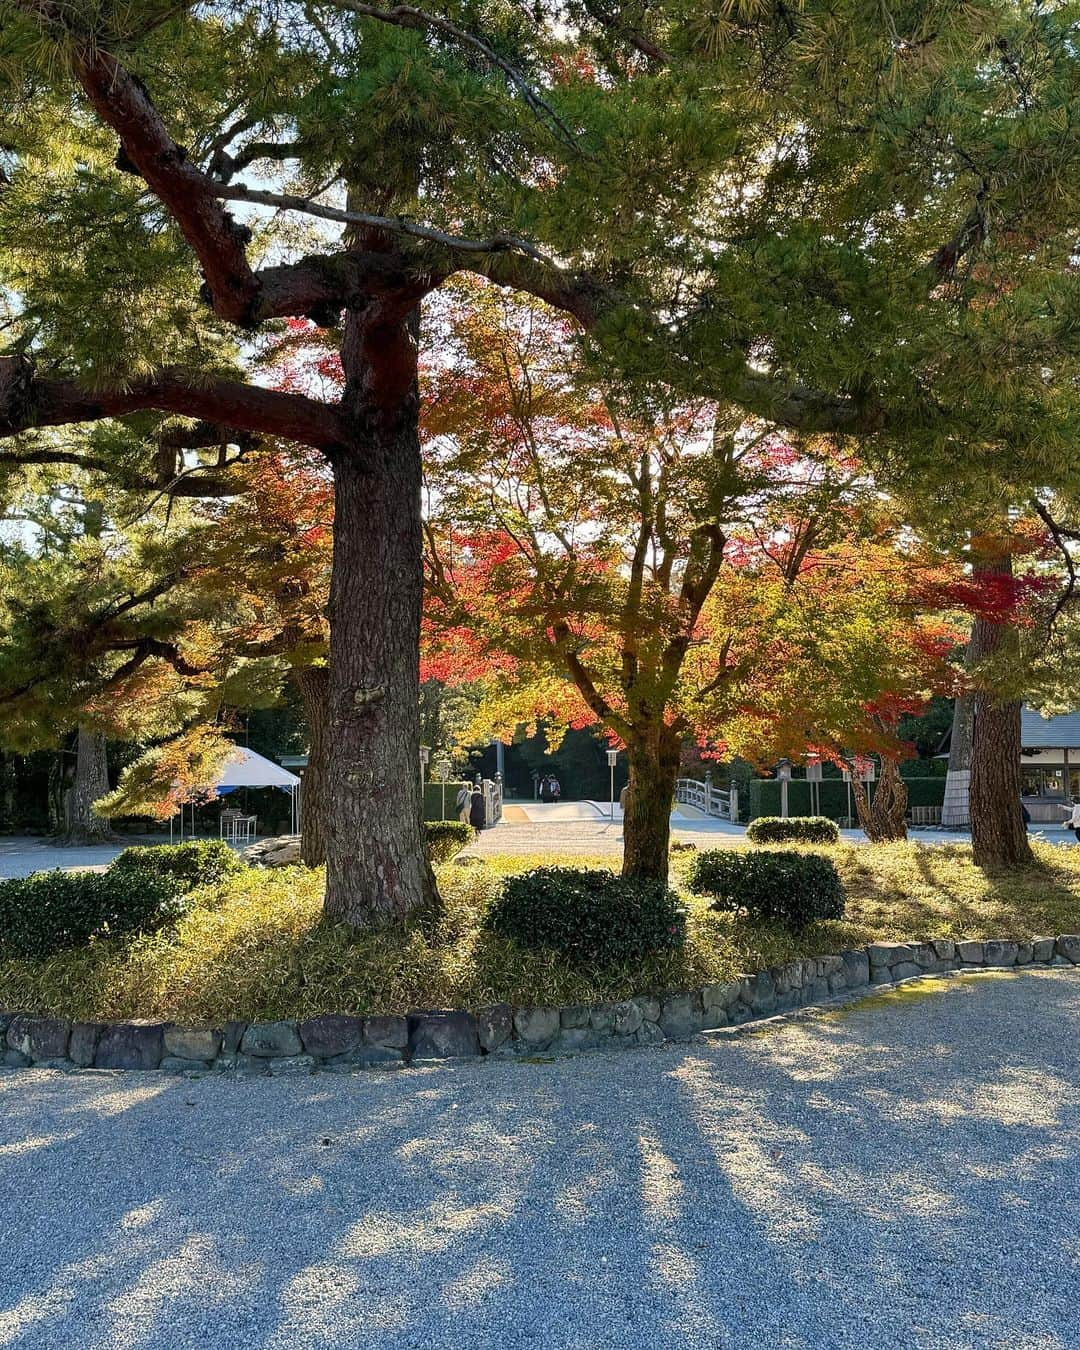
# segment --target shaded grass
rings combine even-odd
[[[436,925],[426,931],[420,924],[361,936],[321,919],[323,873],[295,867],[271,873],[253,869],[198,893],[192,911],[172,930],[136,939],[98,942],[39,961],[0,959],[0,1006],[86,1018],[159,1016],[187,1023],[313,1015],[319,1012],[402,1012],[414,1008],[477,1007],[494,1002],[576,1004],[691,988],[801,956],[835,952],[876,940],[998,937],[1015,939],[1080,930],[1080,851],[1036,844],[1036,867],[997,875],[975,868],[966,845],[899,844],[812,849],[835,859],[849,897],[845,919],[816,924],[802,933],[708,911],[706,899],[687,895],[688,939],[684,952],[616,967],[571,969],[553,953],[525,952],[480,928],[481,914],[497,892],[501,876],[542,865],[616,867],[617,859],[551,855],[492,858],[481,864],[450,863],[438,869],[445,907]],[[673,856],[673,880],[680,885],[691,854]]]

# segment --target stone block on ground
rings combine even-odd
[[[364,1021],[358,1017],[340,1014],[323,1014],[301,1021],[298,1029],[304,1052],[321,1058],[330,1058],[351,1053],[361,1045],[364,1037]]]
[[[627,1036],[635,1034],[645,1020],[641,1008],[635,1000],[627,1000],[615,1004],[615,1023],[614,1030],[616,1036]]]
[[[484,1052],[491,1053],[498,1049],[511,1035],[513,1030],[513,1010],[510,1005],[503,1003],[480,1009],[477,1014],[477,1026],[479,1043]]]
[[[534,1047],[546,1046],[558,1035],[560,1028],[560,1012],[558,1008],[548,1007],[526,1007],[515,1009],[513,1021],[515,1033],[521,1040]]]
[[[731,1006],[739,1000],[741,993],[741,981],[715,983],[706,985],[702,991],[704,1006],[727,1008]]]
[[[644,1020],[635,1034],[634,1039],[638,1045],[652,1046],[662,1044],[666,1038],[664,1032],[659,1024]]]
[[[610,1036],[614,1034],[615,1020],[615,1005],[609,1003],[594,1005],[590,1010],[590,1026],[599,1036]]]
[[[480,1048],[476,1017],[470,1013],[455,1011],[410,1014],[408,1018],[409,1036],[408,1050],[413,1060],[458,1058],[479,1056]]]
[[[171,1073],[192,1072],[202,1070],[209,1070],[211,1061],[207,1060],[196,1060],[181,1056],[167,1055],[162,1059],[159,1067],[162,1072]]]
[[[1048,963],[1053,959],[1056,939],[1052,937],[1042,937],[1032,940],[1032,961],[1042,963]]]
[[[891,967],[892,978],[896,981],[918,977],[926,973],[923,967],[917,963],[910,962],[901,962]]]
[[[987,941],[984,945],[985,965],[995,967],[1013,967],[1017,962],[1018,944],[1014,942],[998,941]]]
[[[962,964],[978,966],[985,964],[985,944],[981,941],[962,941],[956,944],[958,957]]]
[[[633,1001],[641,1011],[643,1021],[658,1022],[661,1014],[661,1005],[659,999],[651,996],[636,996]]]
[[[687,1039],[701,1030],[703,1017],[703,1007],[700,994],[686,993],[673,995],[662,1000],[659,1026],[667,1038],[673,1040]]]
[[[6,1033],[7,1046],[34,1060],[67,1058],[71,1024],[67,1018],[42,1016],[17,1015],[9,1022]]]
[[[714,1007],[705,1008],[702,1019],[701,1030],[716,1030],[729,1025],[729,1017],[726,1007]]]
[[[847,989],[853,989],[868,984],[870,979],[870,967],[869,958],[864,950],[847,950],[841,954],[843,972]]]
[[[105,1069],[153,1070],[158,1068],[164,1053],[164,1033],[166,1026],[165,1022],[145,1020],[106,1024],[102,1027],[95,1052],[94,1067]]]
[[[1016,962],[1017,966],[1029,964],[1033,961],[1033,944],[1030,942],[1021,942],[1017,944],[1017,953]]]
[[[164,1035],[164,1049],[166,1057],[198,1061],[212,1061],[221,1050],[222,1034],[219,1030],[207,1027],[195,1028],[175,1027],[171,1026],[166,1028]]]
[[[68,1056],[77,1067],[92,1067],[95,1061],[96,1051],[105,1024],[89,1022],[75,1022],[72,1027],[71,1035],[69,1041]]]
[[[301,1054],[303,1049],[296,1023],[289,1019],[272,1022],[250,1024],[242,1037],[240,1048],[240,1053],[257,1058],[286,1058]]]
[[[292,1074],[313,1073],[316,1067],[316,1060],[314,1056],[306,1054],[274,1058],[266,1060],[268,1072],[273,1076]]]
[[[562,1029],[552,1048],[559,1053],[571,1054],[594,1048],[599,1042],[597,1035],[590,1027],[567,1027]]]
[[[405,1016],[381,1015],[364,1018],[364,1040],[366,1044],[404,1051],[409,1044],[409,1022]]]
[[[248,1026],[247,1021],[231,1020],[226,1022],[223,1032],[222,1054],[234,1055],[239,1052],[241,1042]]]
[[[579,1029],[588,1027],[590,1020],[590,1012],[588,1007],[583,1005],[565,1007],[561,1009],[560,1020],[562,1029]]]
[[[1070,935],[1061,935],[1056,939],[1055,950],[1056,954],[1075,964],[1080,964],[1080,935],[1074,934]]]
[[[901,962],[910,961],[912,957],[911,948],[906,944],[873,943],[867,946],[866,950],[871,969],[882,967],[891,967]]]

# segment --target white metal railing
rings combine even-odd
[[[711,816],[732,820],[737,818],[738,805],[736,792],[716,788],[710,782],[687,778],[681,778],[676,780],[676,799],[679,803],[694,806]]]
[[[909,811],[909,820],[912,825],[919,826],[940,825],[942,816],[942,805],[923,805],[921,806],[910,806]]]

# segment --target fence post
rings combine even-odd
[[[738,788],[736,784],[733,780],[730,785],[729,794],[729,818],[732,823],[737,823],[739,818]]]

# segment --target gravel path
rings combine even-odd
[[[554,1062],[495,1062],[347,1077],[235,1080],[19,1072],[0,1076],[0,1345],[41,1348],[340,1347],[472,1350],[728,1347],[1073,1347],[1080,1344],[1080,976],[1070,970],[942,981],[931,994],[882,996],[852,1008],[709,1042]]]

